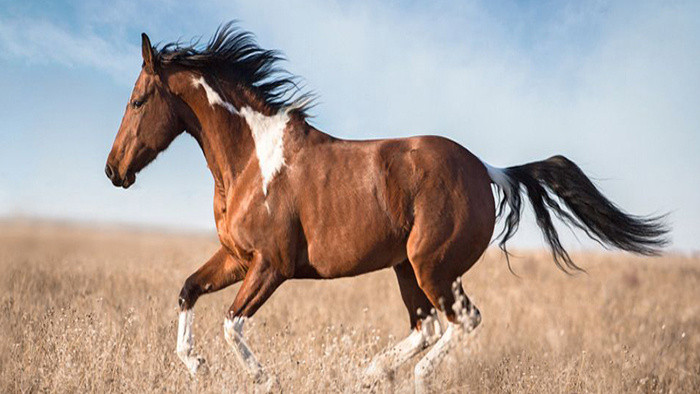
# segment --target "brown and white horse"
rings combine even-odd
[[[276,381],[259,363],[243,338],[243,325],[285,280],[297,278],[326,279],[353,276],[390,267],[395,271],[413,332],[404,341],[374,358],[365,372],[368,383],[375,382],[427,347],[434,346],[415,367],[416,391],[425,391],[426,379],[455,342],[455,336],[472,331],[480,322],[480,313],[464,293],[459,278],[476,262],[490,243],[497,215],[491,184],[502,192],[497,213],[505,216],[501,248],[518,227],[521,210],[521,192],[524,188],[558,267],[566,271],[578,269],[561,245],[549,212],[576,226],[601,243],[637,253],[654,254],[664,243],[666,230],[660,218],[646,218],[627,215],[605,198],[575,164],[562,156],[510,168],[492,168],[457,143],[438,136],[366,141],[341,140],[319,131],[306,122],[308,95],[294,96],[297,85],[278,68],[279,53],[258,48],[251,35],[225,24],[204,48],[175,44],[154,48],[146,35],[142,35],[143,64],[104,170],[115,186],[133,186],[137,174],[185,130],[198,141],[215,181],[214,211],[221,249],[186,280],[179,295],[180,315],[176,353],[193,374],[204,361],[193,352],[192,309],[200,296],[243,281],[224,321],[225,338],[255,382],[271,387]],[[444,313],[448,324],[444,332],[435,310]]]

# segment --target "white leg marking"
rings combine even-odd
[[[421,351],[436,342],[440,337],[442,333],[442,329],[436,314],[431,314],[421,322],[421,330],[412,330],[411,334],[393,347],[388,349],[374,357],[370,364],[364,372],[364,382],[365,386],[370,386],[385,377],[390,377],[398,367],[399,367]]]
[[[261,173],[263,194],[267,195],[269,183],[285,164],[284,153],[284,133],[289,117],[289,112],[304,103],[284,108],[272,116],[268,116],[258,112],[247,106],[238,111],[233,104],[223,100],[219,94],[201,76],[192,79],[194,86],[204,88],[210,106],[220,105],[233,114],[242,116],[246,121],[251,131],[255,143],[255,147]]]
[[[442,336],[428,352],[418,363],[414,368],[415,393],[425,393],[429,392],[427,382],[428,377],[433,373],[435,369],[440,363],[450,352],[453,348],[455,343],[465,334],[469,334],[478,326],[481,321],[481,315],[477,308],[472,305],[470,309],[467,308],[467,303],[464,295],[460,293],[461,287],[461,279],[458,278],[453,284],[453,292],[455,297],[455,301],[452,307],[456,315],[457,323],[448,323],[448,328]]]
[[[204,363],[204,359],[193,353],[194,341],[192,331],[192,325],[194,316],[192,308],[181,312],[180,312],[179,316],[177,342],[177,355],[187,367],[191,374],[195,375],[199,367]]]
[[[419,362],[415,367],[414,371],[415,385],[415,393],[425,393],[429,392],[426,384],[427,378],[431,375],[435,368],[449,352],[452,348],[453,342],[452,340],[455,334],[455,324],[449,322],[447,330],[437,342]]]
[[[242,330],[246,319],[245,317],[235,317],[232,319],[226,318],[224,324],[224,334],[227,342],[233,348],[238,360],[240,364],[248,373],[253,379],[255,383],[264,386],[265,391],[271,391],[274,386],[278,384],[276,379],[267,374],[250,349],[244,339]]]

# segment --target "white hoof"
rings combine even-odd
[[[414,369],[414,385],[415,393],[418,394],[429,393],[429,388],[428,381],[432,371],[430,364],[425,362],[426,361],[421,359]]]
[[[370,364],[364,371],[362,377],[362,388],[368,389],[374,387],[381,381],[390,377],[391,379],[392,371],[388,370],[381,365],[382,363],[375,358]]]
[[[207,368],[206,367],[206,360],[202,357],[198,356],[194,356],[187,354],[183,354],[183,352],[178,352],[178,356],[187,368],[191,375],[195,376],[197,373],[206,372]]]
[[[281,393],[281,387],[277,378],[273,375],[269,375],[265,373],[258,377],[255,381],[254,393]]]

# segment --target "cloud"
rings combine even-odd
[[[120,83],[131,83],[134,76],[134,70],[139,63],[139,48],[131,44],[109,41],[97,33],[91,32],[73,32],[50,21],[25,17],[15,18],[0,17],[0,56],[22,60],[32,64],[59,64],[64,66],[75,67],[85,66],[99,70],[109,75]]]

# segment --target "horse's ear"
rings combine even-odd
[[[142,46],[143,66],[144,70],[150,74],[154,74],[156,69],[155,64],[155,58],[152,45],[148,36],[144,33],[142,33]]]

